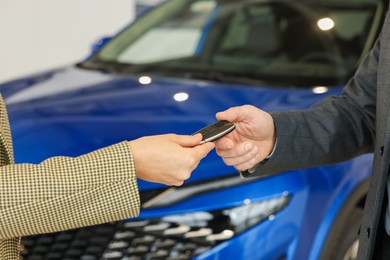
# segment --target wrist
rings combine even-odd
[[[139,152],[136,146],[137,146],[136,140],[131,140],[133,141],[128,141],[127,143],[130,148],[133,160],[135,172],[136,175],[139,179],[139,176],[141,173],[139,160],[138,156],[138,152]]]

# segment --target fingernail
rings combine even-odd
[[[246,151],[250,151],[253,147],[253,144],[251,143],[247,143],[245,146]]]

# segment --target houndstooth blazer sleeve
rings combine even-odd
[[[0,99],[0,234],[0,259],[19,259],[19,237],[34,234],[54,232],[92,225],[134,217],[139,214],[139,196],[133,159],[129,146],[125,141],[76,158],[62,157],[51,158],[39,164],[13,164],[13,155],[11,138],[6,110],[3,100]]]

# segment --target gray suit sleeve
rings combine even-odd
[[[316,104],[307,110],[276,113],[271,113],[277,130],[278,142],[274,155],[266,162],[257,166],[254,175],[270,175],[289,170],[337,163],[354,157],[364,153],[372,152],[375,136],[377,77],[378,60],[380,49],[380,39],[379,37],[370,53],[363,60],[355,74],[350,80],[340,95],[329,97]]]

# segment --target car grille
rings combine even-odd
[[[173,234],[169,235],[163,234],[163,230],[175,228],[174,224],[169,224],[165,227],[160,226],[160,229],[153,228],[162,223],[157,223],[127,222],[121,221],[119,222],[77,229],[63,232],[32,236],[22,238],[22,259],[31,260],[54,259],[69,260],[91,260],[104,259],[139,260],[143,259],[154,260],[160,259],[173,260],[186,260],[201,254],[210,249],[212,245],[203,240],[189,239],[185,239],[181,236],[177,234]],[[145,230],[151,230],[146,233]]]

